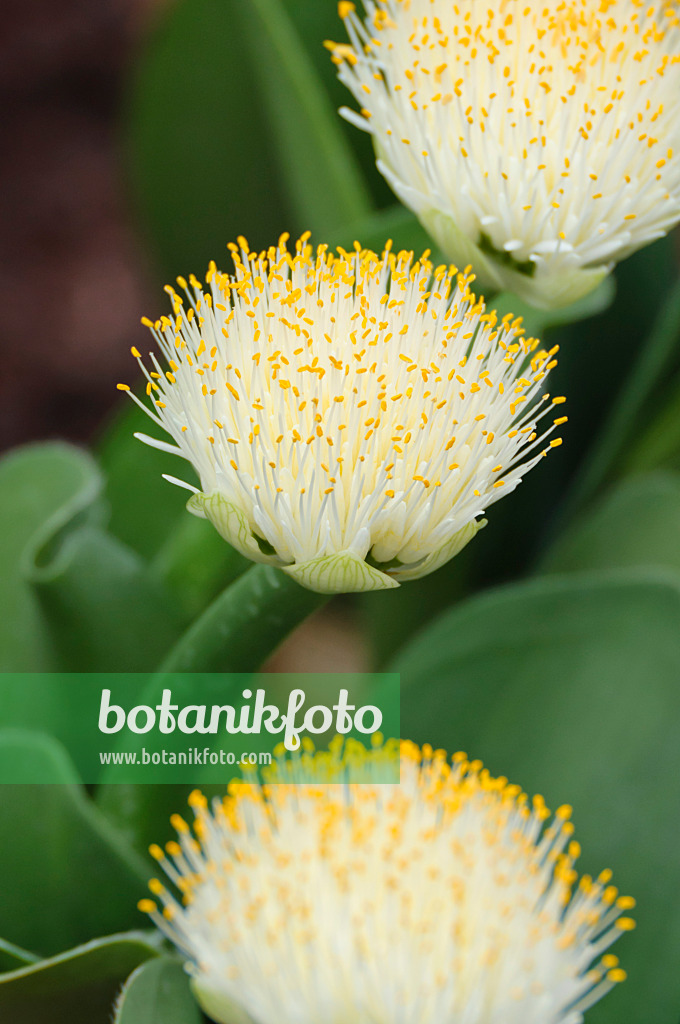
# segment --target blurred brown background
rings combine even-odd
[[[127,69],[159,6],[167,0],[15,0],[2,4],[2,32],[0,36],[0,96],[4,138],[0,168],[0,281],[2,369],[0,373],[0,449],[31,439],[59,436],[78,441],[88,440],[117,399],[114,382],[129,369],[129,346],[141,312],[148,307],[147,271],[141,245],[136,242],[126,195],[116,120],[123,96]]]

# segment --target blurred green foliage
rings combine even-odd
[[[107,514],[101,473],[94,460],[84,452],[63,444],[34,445],[11,453],[0,460],[0,484],[5,500],[0,506],[4,569],[0,584],[0,671],[37,671],[44,669],[96,670],[97,665],[114,672],[154,667],[172,642],[182,621],[160,582],[150,574],[144,560],[105,529]]]
[[[675,1024],[680,995],[672,954],[680,942],[680,922],[672,902],[680,880],[677,837],[680,778],[680,475],[680,314],[672,240],[664,239],[625,262],[610,281],[576,308],[551,316],[522,307],[512,295],[495,297],[499,310],[524,315],[528,332],[562,348],[551,387],[569,398],[566,442],[519,489],[490,510],[489,525],[454,562],[421,581],[354,600],[375,663],[402,671],[404,731],[413,738],[482,756],[491,768],[556,803],[573,802],[586,870],[611,866],[621,887],[639,899],[639,930],[619,943],[630,980],[587,1014],[591,1024]],[[308,0],[180,0],[163,11],[131,74],[121,129],[130,194],[160,277],[204,270],[210,258],[226,266],[226,243],[244,233],[255,248],[269,246],[283,230],[350,247],[354,239],[379,250],[387,239],[419,253],[431,244],[414,216],[397,205],[375,167],[369,138],[344,123],[334,111],[348,99],[321,41],[343,36],[334,3]],[[247,583],[218,595],[248,567],[207,523],[186,515],[183,495],[160,475],[181,474],[173,457],[146,447],[131,436],[150,427],[142,412],[127,404],[103,434],[96,458],[65,444],[33,445],[0,459],[0,670],[147,670],[157,667],[173,644],[187,651],[195,619],[212,622],[220,607],[233,605]],[[5,787],[1,799],[0,1004],[0,1015],[27,1024],[90,1024],[109,1019],[117,987],[132,972],[115,1011],[115,1024],[196,1024],[200,1019],[181,969],[142,934],[112,935],[143,923],[135,905],[153,868],[145,854],[146,840],[164,834],[167,812],[183,806],[185,787],[102,787],[92,800],[59,743],[60,722],[54,717],[51,735],[2,730],[0,753],[61,781],[62,785]],[[252,669],[269,650],[253,651]]]
[[[639,567],[665,569],[680,576],[680,474],[669,472],[657,472],[626,480],[609,490],[597,504],[562,533],[538,565],[538,571],[545,573],[581,570]]]
[[[13,881],[4,887],[0,910],[0,936],[33,953],[51,956],[74,944],[85,942],[99,935],[132,928],[141,924],[135,903],[144,893],[144,883],[148,876],[148,865],[127,846],[113,825],[94,805],[78,782],[78,776],[57,740],[40,734],[17,736],[6,730],[0,738],[0,757],[3,747],[9,746],[9,756],[24,758],[33,765],[37,777],[54,779],[53,784],[4,786],[0,806],[0,826],[5,839],[0,848],[0,868],[4,877]]]
[[[158,944],[152,932],[148,937],[137,931],[98,939],[36,964],[21,967],[0,977],[0,1010],[4,1019],[29,1024],[82,1024],[91,1024],[96,1020],[109,1020],[111,1006],[120,985],[131,972],[158,955]],[[187,1016],[187,1024],[193,1020]]]
[[[291,16],[280,0],[255,0],[247,5],[236,0],[193,0],[175,5],[151,41],[129,98],[129,162],[132,184],[162,267],[172,275],[206,267],[210,259],[223,259],[226,243],[243,233],[254,248],[268,247],[285,229],[296,235],[307,229],[323,235],[370,212],[369,194],[357,161],[315,65],[304,46],[296,26],[304,20]]]

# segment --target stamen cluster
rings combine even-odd
[[[279,245],[259,254],[251,253],[244,239],[231,247],[236,272],[230,276],[211,265],[204,286],[195,278],[177,280],[185,296],[168,287],[173,312],[148,325],[160,349],[161,361],[151,352],[148,367],[135,348],[152,406],[140,402],[154,422],[170,434],[175,444],[139,435],[148,443],[182,456],[195,467],[201,486],[188,503],[191,510],[210,519],[227,540],[252,559],[281,567],[311,589],[327,591],[381,588],[428,573],[453,556],[478,531],[484,509],[517,486],[523,475],[560,439],[545,439],[567,417],[557,416],[542,430],[538,422],[565,399],[549,399],[543,388],[557,349],[544,351],[510,314],[499,321],[469,289],[474,277],[405,252],[376,254],[357,245],[354,252],[331,253],[324,244],[313,250],[305,234],[290,253],[283,235]]]

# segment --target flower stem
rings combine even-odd
[[[247,672],[256,670],[295,627],[328,600],[328,596],[306,590],[280,570],[265,565],[254,565],[220,594],[194,622],[169,653],[160,668],[160,672]]]

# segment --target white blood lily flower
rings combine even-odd
[[[206,1014],[223,1024],[581,1024],[583,1012],[626,976],[608,947],[635,923],[623,914],[635,904],[610,885],[611,871],[579,880],[573,865],[581,849],[572,838],[571,807],[559,807],[552,819],[541,796],[530,803],[520,789],[459,754],[449,763],[444,752],[402,743],[400,784],[304,784],[304,774],[288,761],[275,768],[266,787],[234,783],[229,796],[209,802],[198,792],[192,794],[193,831],[179,815],[172,819],[180,841],[150,850],[182,897],[181,901],[157,878],[149,886],[164,908],[160,914],[153,899],[139,903],[186,959],[194,991]]]
[[[356,251],[334,254],[321,245],[314,252],[305,234],[290,253],[285,241],[258,255],[232,245],[235,273],[231,278],[211,265],[205,291],[197,280],[178,279],[188,303],[171,287],[172,314],[148,323],[161,351],[163,365],[152,352],[148,368],[133,348],[146,377],[151,407],[136,399],[157,425],[169,433],[175,444],[138,435],[145,442],[188,459],[200,479],[201,490],[170,477],[195,492],[187,505],[192,513],[208,518],[227,541],[249,558],[279,567],[310,589],[325,593],[386,588],[429,573],[454,556],[480,529],[485,508],[517,486],[523,476],[559,439],[546,442],[560,415],[543,430],[537,424],[562,398],[549,399],[543,388],[557,349],[546,352],[508,315],[500,323],[469,290],[472,278],[405,253]]]
[[[361,113],[342,110],[347,119],[372,134],[380,170],[404,204],[413,210],[448,258],[472,265],[482,288],[509,289],[536,307],[553,308],[573,302],[593,289],[621,259],[668,232],[680,218],[680,5],[677,0],[510,0],[366,0],[363,20],[349,1],[338,5],[352,45],[328,43],[342,79],[360,103]]]

